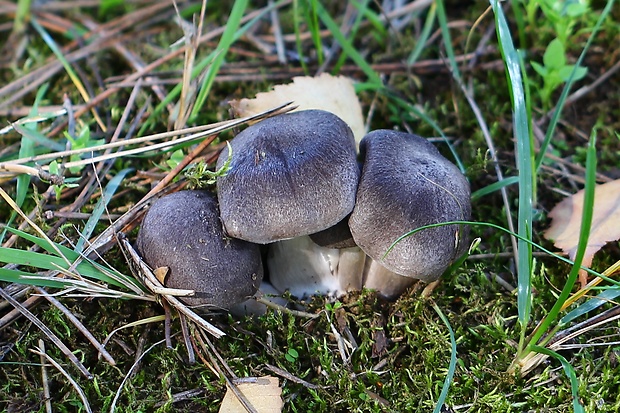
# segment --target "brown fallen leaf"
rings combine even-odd
[[[596,186],[591,229],[582,265],[589,267],[596,252],[608,242],[620,239],[620,180],[616,180]],[[548,216],[553,219],[552,224],[544,234],[545,238],[555,241],[554,245],[568,254],[570,258],[574,260],[579,239],[584,198],[584,191],[582,190],[565,199],[554,207]],[[587,274],[583,269],[580,273],[580,281],[583,287],[587,282]]]
[[[258,413],[281,413],[283,406],[283,402],[281,396],[281,391],[278,378],[270,376],[263,376],[248,382],[237,383],[237,387]],[[239,400],[232,391],[228,388],[220,407],[219,413],[246,413],[245,409]]]
[[[321,109],[335,114],[345,121],[354,133],[355,138],[358,143],[366,133],[360,102],[355,92],[352,79],[344,76],[334,76],[324,73],[316,77],[293,77],[293,83],[273,86],[273,91],[258,93],[254,99],[248,99],[234,100],[230,102],[232,108],[236,116],[243,117],[262,112],[267,109],[292,101],[294,105],[299,107],[295,110]]]
[[[169,267],[159,267],[155,269],[154,268],[153,273],[158,280],[162,285],[163,285],[167,284],[165,283],[166,277],[169,271]]]

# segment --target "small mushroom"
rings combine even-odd
[[[459,220],[469,220],[471,212],[469,183],[457,167],[441,155],[437,149],[425,139],[416,135],[388,130],[377,130],[366,135],[361,142],[360,149],[363,160],[363,169],[358,189],[355,207],[348,222],[354,239],[366,254],[393,273],[430,282],[436,280],[464,250],[468,226],[448,225],[423,230],[403,239],[388,253],[389,247],[401,236],[424,225]]]
[[[227,175],[217,178],[217,187],[222,221],[226,232],[232,237],[263,244],[319,232],[336,224],[348,215],[354,207],[356,190],[359,178],[354,137],[347,124],[334,114],[319,110],[306,110],[276,116],[259,122],[247,128],[230,141],[232,158]],[[228,150],[224,149],[218,160],[217,167],[222,167],[228,158]]]
[[[143,221],[136,243],[138,250],[147,264],[153,268],[169,267],[165,287],[195,290],[195,296],[180,299],[188,305],[221,308],[225,309],[250,297],[257,291],[263,277],[261,257],[258,245],[227,237],[223,232],[220,220],[217,202],[214,195],[205,191],[181,191],[161,198],[151,206]]]

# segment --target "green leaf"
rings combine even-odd
[[[560,40],[556,38],[550,42],[544,54],[543,59],[544,66],[548,69],[561,69],[566,65],[565,50]]]
[[[574,80],[570,80],[565,84],[552,116],[546,131],[545,138],[541,144],[536,159],[536,169],[538,170],[542,164],[544,158],[552,138],[555,134],[555,129],[562,113],[562,109],[572,86]],[[599,16],[596,24],[593,28],[589,37],[576,63],[577,66],[581,66],[586,54],[597,35],[604,22],[606,22],[609,15],[613,9],[615,0],[608,0],[605,7]]]
[[[184,153],[182,149],[178,149],[172,153],[170,157],[166,162],[166,163],[170,169],[175,169],[184,158],[185,157]]]
[[[572,2],[574,3],[567,4],[565,9],[566,15],[572,18],[575,18],[579,17],[583,15],[587,12],[589,8],[587,4],[586,3],[576,2]]]
[[[547,77],[549,72],[546,67],[536,62],[532,61],[531,64],[532,67],[543,79]]]
[[[559,75],[560,79],[564,82],[568,81],[573,73],[573,69],[575,69],[574,75],[572,80],[577,81],[582,79],[586,76],[588,71],[587,67],[580,66],[575,68],[575,65],[567,65],[559,70]]]

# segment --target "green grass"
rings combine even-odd
[[[174,23],[174,8],[162,8],[120,28],[123,53],[104,42],[104,50],[77,61],[72,54],[114,29],[122,17],[148,9],[146,4],[105,2],[101,9],[59,10],[52,12],[86,33],[90,32],[83,16],[110,27],[79,44],[70,43],[79,33],[50,25],[45,16],[27,10],[34,5],[22,1],[10,20],[16,22],[14,32],[0,32],[4,40],[29,32],[25,48],[0,70],[7,86],[49,61],[60,62],[62,70],[45,79],[45,86],[4,106],[19,90],[0,96],[0,107],[8,121],[24,120],[2,136],[0,162],[37,156],[41,163],[79,161],[67,174],[82,186],[57,185],[55,189],[22,172],[9,179],[0,176],[1,187],[16,204],[0,203],[3,243],[16,236],[0,249],[0,261],[18,266],[0,268],[3,291],[12,291],[9,282],[32,283],[57,293],[59,288],[112,288],[125,299],[60,296],[61,301],[101,343],[115,330],[106,346],[117,365],[107,364],[64,313],[46,300],[30,310],[70,350],[94,378],[88,380],[38,328],[24,317],[0,328],[0,410],[44,411],[41,357],[33,352],[44,338],[46,354],[61,365],[83,391],[93,411],[217,411],[226,390],[225,380],[215,372],[207,350],[200,350],[195,364],[189,364],[179,319],[172,318],[172,348],[166,348],[162,307],[138,287],[118,247],[113,246],[102,256],[81,257],[78,253],[89,250],[86,240],[109,232],[108,214],[123,215],[151,189],[151,176],[158,180],[192,150],[195,140],[143,156],[128,153],[97,162],[101,174],[92,179],[93,167],[80,158],[89,155],[55,156],[71,140],[92,148],[101,139],[133,137],[165,132],[178,116],[172,108],[181,97],[195,97],[184,109],[191,126],[229,119],[226,99],[250,97],[297,74],[311,74],[327,61],[326,71],[353,76],[365,113],[371,108],[370,128],[410,129],[419,135],[441,137],[436,146],[462,169],[471,182],[473,195],[472,239],[481,238],[469,258],[455,268],[427,298],[418,285],[394,302],[386,302],[370,291],[349,294],[335,305],[318,296],[309,303],[308,312],[319,314],[314,320],[272,311],[261,317],[237,319],[222,313],[205,318],[228,334],[212,343],[237,377],[273,375],[272,365],[307,383],[280,377],[286,411],[420,411],[440,411],[443,405],[466,412],[577,411],[616,412],[620,407],[616,378],[620,375],[618,345],[587,345],[616,341],[618,322],[612,319],[567,343],[583,347],[551,349],[549,341],[557,333],[616,308],[617,294],[611,279],[566,309],[561,307],[577,289],[574,285],[585,248],[597,172],[614,176],[620,155],[620,84],[616,75],[574,103],[569,98],[577,88],[590,85],[616,63],[611,45],[620,38],[619,16],[613,1],[592,4],[559,20],[550,0],[479,3],[466,4],[438,1],[414,12],[413,20],[398,31],[382,22],[386,15],[372,2],[350,2],[351,20],[342,25],[346,6],[312,0],[296,0],[288,4],[273,2],[287,41],[289,61],[285,66],[257,46],[251,35],[270,43],[270,9],[260,9],[246,0],[207,5],[203,30],[210,40],[191,50],[192,59],[180,54],[151,72],[161,90],[146,82],[136,89],[132,83],[107,96],[69,126],[60,123],[67,118],[48,109],[48,105],[62,105],[64,92],[76,106],[97,98],[107,84],[136,71],[124,57],[128,51],[148,64],[165,55],[184,32]],[[565,159],[569,172],[582,178],[587,192],[582,236],[575,262],[554,254],[555,248],[540,235],[549,225],[546,213],[574,188],[569,179],[555,175],[559,165],[545,153]],[[568,64],[588,67],[588,76],[553,86],[531,66],[541,61],[553,38],[562,43]],[[58,368],[46,366],[53,411],[87,411],[77,391]],[[618,261],[618,242],[612,242],[597,255],[592,273],[601,273]],[[75,213],[90,213],[90,219],[44,218],[43,209],[53,214],[76,201]],[[487,41],[475,66],[458,60],[477,48],[482,40]],[[549,356],[522,376],[519,363],[534,360],[540,353]],[[87,278],[40,278],[60,268]],[[178,12],[188,21],[201,10],[196,4]],[[25,221],[15,208],[30,216],[32,224],[20,231],[16,228]],[[35,162],[24,162],[26,172],[37,175]],[[190,389],[196,392],[180,401],[172,397]],[[127,150],[144,148],[148,143],[132,141]],[[333,42],[339,43],[339,54],[327,57]],[[135,226],[127,225],[127,238],[135,240]],[[487,152],[491,143],[498,155],[495,160]],[[0,307],[0,318],[12,307]],[[249,81],[241,73],[257,75]]]

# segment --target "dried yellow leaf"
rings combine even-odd
[[[620,239],[620,180],[616,180],[596,186],[591,229],[584,258],[583,265],[589,266],[595,253],[608,242]],[[579,239],[584,200],[584,191],[582,190],[564,200],[555,206],[548,216],[553,219],[552,224],[544,234],[545,238],[555,241],[554,245],[568,254],[571,259],[575,258]]]
[[[276,377],[268,376],[255,378],[250,381],[238,383],[237,387],[258,413],[278,413],[282,411],[283,403],[281,396],[282,389],[279,386],[279,381]],[[246,413],[245,409],[239,400],[232,391],[228,389],[220,407],[219,413]]]
[[[351,129],[358,144],[366,132],[360,103],[355,92],[352,79],[344,76],[334,76],[324,73],[316,77],[293,77],[293,83],[273,86],[273,91],[258,93],[254,99],[248,99],[234,100],[230,102],[233,110],[237,116],[242,117],[253,115],[291,101],[299,108],[295,110],[321,109],[335,114],[345,121]]]

